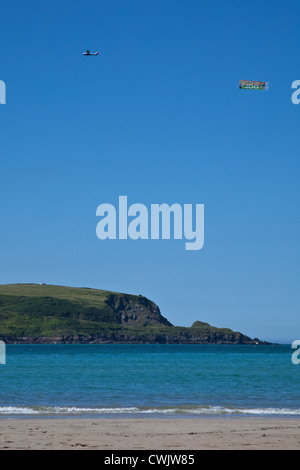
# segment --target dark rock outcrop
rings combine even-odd
[[[159,307],[153,302],[145,297],[141,296],[136,297],[124,294],[123,295],[117,294],[112,294],[107,298],[106,303],[120,319],[121,324],[125,326],[158,326],[162,325],[173,326],[166,318],[161,315]]]

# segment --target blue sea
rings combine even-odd
[[[0,417],[104,417],[163,416],[250,417],[300,417],[300,366],[292,363],[292,350],[290,345],[147,345],[114,344],[52,345],[6,345],[6,364],[0,365]]]

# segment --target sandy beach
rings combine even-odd
[[[256,449],[265,450],[274,449],[283,450],[300,448],[300,419],[229,419],[215,418],[211,419],[201,418],[190,419],[180,418],[168,418],[164,419],[154,418],[130,418],[122,419],[118,418],[106,419],[93,418],[15,419],[0,419],[0,450],[6,450],[131,450],[207,450],[214,449],[245,450]]]

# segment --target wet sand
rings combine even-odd
[[[15,419],[0,419],[0,450],[17,450],[84,450],[192,450],[227,449],[232,450],[249,449],[272,450],[300,449],[300,419],[252,419],[194,418],[190,419],[180,418],[168,418],[164,419],[156,418],[115,418],[109,419],[91,418]]]

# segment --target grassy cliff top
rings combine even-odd
[[[94,305],[103,302],[112,294],[117,294],[114,292],[84,287],[70,287],[45,284],[2,284],[0,287],[0,295],[11,295],[21,297],[21,296],[28,297],[54,297],[71,301],[78,301]],[[132,296],[133,297],[139,297],[137,296]]]

